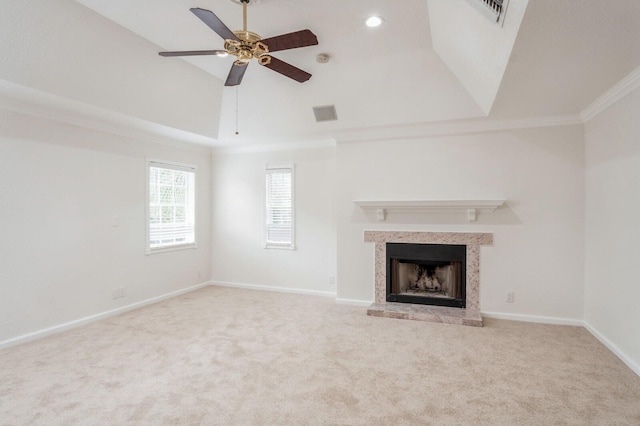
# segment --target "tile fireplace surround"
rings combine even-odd
[[[493,234],[487,233],[454,233],[378,231],[364,231],[364,242],[375,242],[375,301],[367,310],[368,315],[385,317],[474,326],[483,326],[479,303],[479,250],[481,245],[493,245]],[[400,303],[386,302],[386,243],[441,244],[466,245],[467,264],[466,275],[466,308],[458,308]]]

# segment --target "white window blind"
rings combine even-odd
[[[265,239],[265,247],[294,249],[294,215],[293,178],[294,180],[293,166],[287,166],[283,167],[267,167],[266,174],[266,216]]]
[[[195,246],[195,169],[191,167],[155,162],[149,162],[149,198],[148,249],[150,251],[180,246]]]

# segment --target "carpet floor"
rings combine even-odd
[[[372,317],[365,316],[366,309],[335,304],[331,299],[297,295],[211,287],[27,344],[0,351],[0,425],[504,425],[640,425],[640,378],[583,328],[524,323],[487,319],[481,328]]]

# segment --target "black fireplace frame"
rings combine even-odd
[[[386,243],[386,301],[391,302],[443,306],[462,308],[466,308],[466,245],[431,244],[395,243]],[[461,290],[462,298],[444,298],[423,296],[403,295],[392,293],[392,260],[396,259],[402,262],[417,262],[428,263],[429,261],[436,262],[443,262],[452,261],[461,262],[462,266],[461,283]]]

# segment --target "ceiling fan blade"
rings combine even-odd
[[[181,51],[163,52],[159,52],[159,55],[165,57],[189,56],[210,55],[216,55],[227,54],[227,50],[199,50],[197,51]]]
[[[306,28],[305,30],[290,33],[261,40],[261,42],[268,46],[269,52],[273,52],[297,48],[310,46],[319,44],[315,34]]]
[[[214,31],[224,39],[239,40],[235,34],[212,12],[208,10],[199,8],[192,8],[189,10],[199,18]]]
[[[224,86],[234,86],[239,85],[242,81],[244,75],[249,64],[238,65],[238,62],[235,62],[229,73],[226,81]]]
[[[262,65],[277,72],[301,83],[302,83],[310,79],[312,75],[304,71],[289,64],[274,57],[268,56],[271,60],[267,63],[263,63],[263,61],[260,61],[261,65]],[[260,57],[263,58],[267,55]]]

